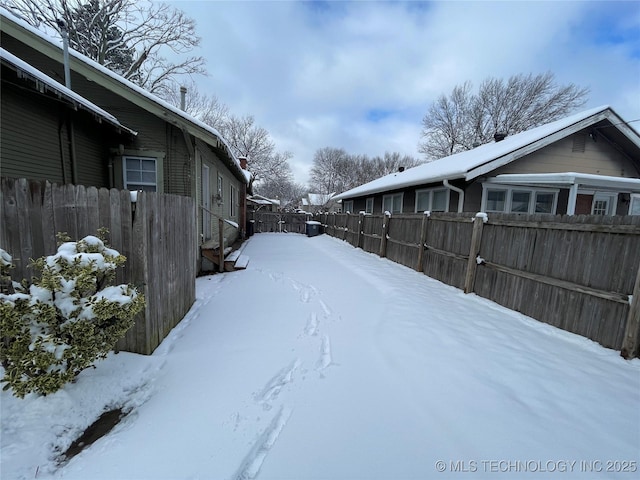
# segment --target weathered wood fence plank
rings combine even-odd
[[[125,267],[116,271],[116,283],[131,283],[146,295],[147,308],[136,317],[134,326],[117,345],[117,349],[146,354],[152,353],[166,335],[185,315],[195,300],[195,285],[197,258],[196,214],[193,199],[186,197],[139,192],[137,203],[132,203],[130,192],[124,191],[78,187],[71,185],[58,186],[52,184],[2,178],[0,195],[0,247],[12,254],[15,267],[11,273],[14,281],[32,277],[28,259],[54,254],[57,247],[56,233],[65,232],[74,240],[97,233],[98,228],[106,227],[109,231],[108,237],[109,245],[127,257]]]
[[[640,260],[640,216],[620,217],[550,215],[491,214],[486,223],[468,213],[431,213],[427,220],[420,214],[395,216],[382,222],[379,249],[373,251],[401,264],[422,270],[425,274],[468,292],[472,292],[547,323],[587,337],[628,356],[640,356],[640,295],[638,291]],[[324,214],[319,216],[321,223],[334,226],[326,229],[327,233],[357,245],[356,229],[350,225],[350,215]],[[374,238],[374,233],[365,227],[363,239]],[[344,229],[334,228],[344,224]]]

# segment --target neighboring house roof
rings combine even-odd
[[[66,87],[16,56],[0,47],[0,60],[14,70],[18,71],[22,77],[30,77],[38,86],[52,92],[72,105],[76,109],[81,108],[94,114],[98,121],[105,121],[119,129],[127,132],[134,136],[138,133],[121,124],[116,117]]]
[[[470,181],[542,148],[563,138],[604,120],[608,120],[629,143],[640,149],[640,135],[632,128],[608,106],[600,106],[509,137],[501,141],[487,144],[431,162],[385,176],[335,196],[334,200],[361,196],[430,183],[441,182],[445,180],[462,179]]]
[[[237,178],[248,184],[247,178],[231,148],[223,137],[216,129],[193,117],[152,94],[73,49],[69,49],[71,69],[85,76],[105,88],[118,94],[147,111],[180,128],[200,139],[206,143],[222,149],[231,161],[230,168]],[[62,62],[62,48],[55,40],[14,15],[4,8],[0,7],[0,21],[1,29],[52,59]]]
[[[248,200],[257,204],[266,205],[273,205],[280,206],[280,202],[281,203],[279,199],[270,199],[266,197],[259,195],[254,195],[247,197]]]

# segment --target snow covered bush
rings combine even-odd
[[[0,346],[0,360],[5,371],[2,381],[6,383],[4,390],[11,388],[14,394],[21,398],[32,391],[45,395],[58,390],[82,371],[107,354],[132,325],[134,316],[144,308],[144,297],[131,285],[108,286],[114,279],[116,268],[123,265],[127,259],[115,250],[108,248],[100,238],[88,236],[77,242],[65,242],[60,245],[56,254],[38,259],[32,265],[42,274],[30,284],[23,281],[22,286],[14,283],[16,289],[14,294],[0,294],[0,331],[2,335]],[[12,258],[1,249],[2,269],[8,269],[6,259]]]

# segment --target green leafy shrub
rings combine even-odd
[[[21,286],[14,282],[15,294],[0,294],[0,331],[2,335],[0,346],[0,360],[5,371],[2,381],[6,383],[4,390],[11,388],[14,394],[21,398],[32,391],[45,395],[57,391],[82,371],[107,354],[134,323],[134,316],[145,307],[144,297],[131,285],[108,285],[114,279],[116,269],[125,263],[126,258],[116,251],[107,247],[102,240],[94,236],[88,236],[77,242],[65,242],[60,245],[56,254],[38,259],[32,264],[41,275],[30,284],[24,281]],[[11,257],[0,248],[0,266],[5,274],[11,266]]]

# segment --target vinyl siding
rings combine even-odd
[[[36,99],[31,96],[19,91],[3,82],[1,99],[0,158],[0,175],[8,177],[24,177],[37,180],[47,179],[53,182],[63,183],[63,176],[58,129],[59,120],[58,107],[55,103],[43,97]],[[68,172],[68,155],[65,155]],[[69,154],[67,149],[64,154]]]
[[[637,177],[638,173],[632,162],[619,152],[602,137],[598,138],[595,142],[589,137],[586,131],[582,131],[563,139],[491,172],[491,176],[502,174],[548,173],[573,172],[611,176],[618,176]],[[574,139],[577,136],[581,137],[577,143],[584,141],[584,151],[574,151]]]

